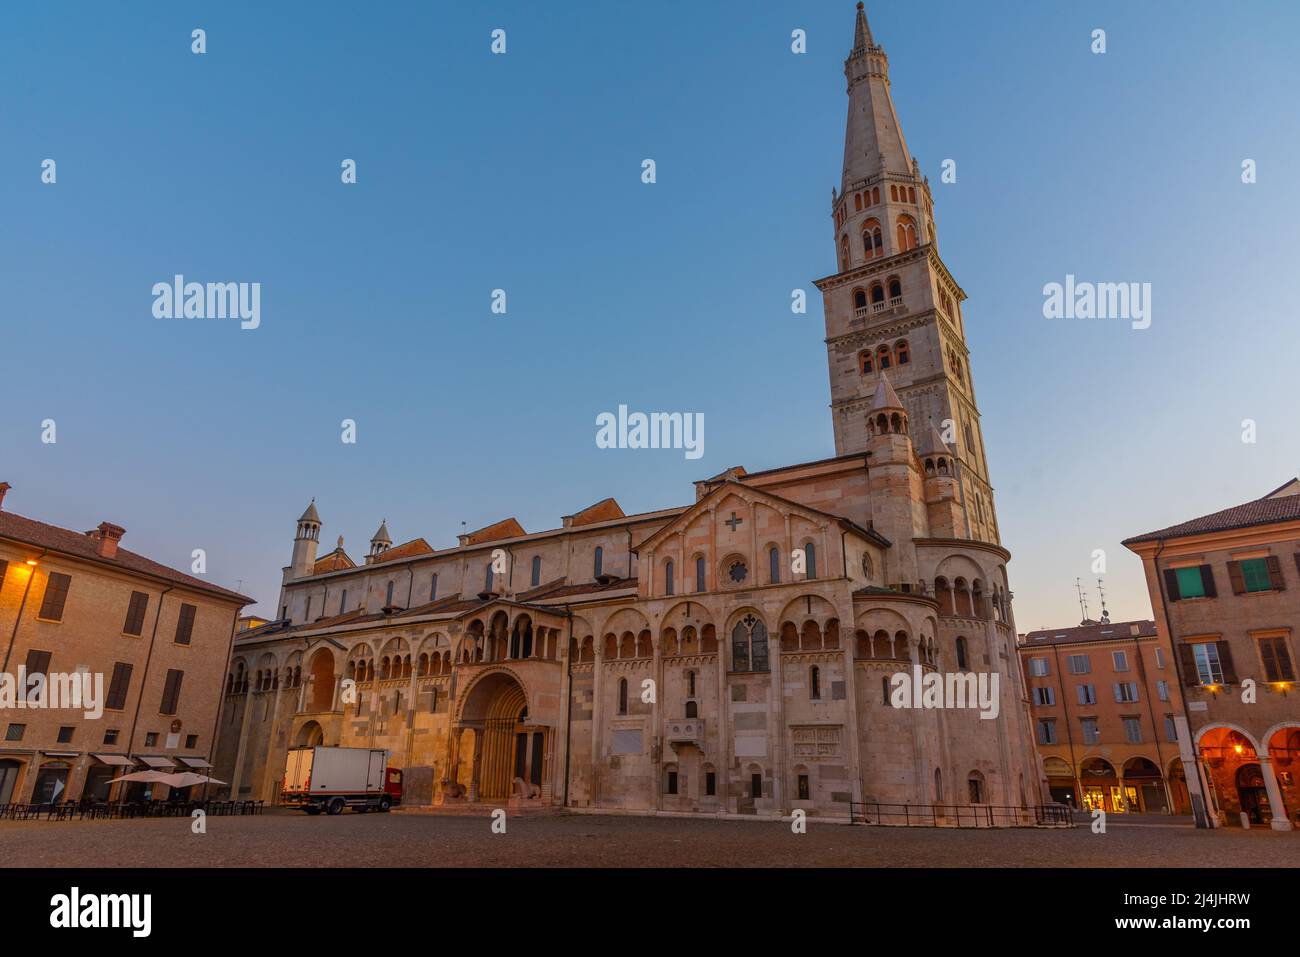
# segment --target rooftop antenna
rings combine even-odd
[[[1086,625],[1090,622],[1085,594],[1081,584],[1081,579],[1076,577],[1076,585],[1082,617],[1081,625]]]
[[[1103,579],[1099,577],[1097,580],[1097,585],[1101,603],[1101,621],[1108,624],[1110,621],[1108,612],[1106,608],[1103,583]]]

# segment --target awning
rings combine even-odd
[[[194,757],[178,756],[177,760],[187,767],[202,769],[209,769],[213,767],[209,762],[202,758]]]
[[[80,752],[72,751],[57,751],[43,750],[41,753],[47,757],[60,758],[67,758],[79,756]]]
[[[93,757],[102,764],[113,766],[133,766],[134,762],[123,755],[117,754],[92,754]]]
[[[175,763],[169,758],[161,756],[151,756],[137,755],[136,759],[153,769],[171,769],[175,767]]]

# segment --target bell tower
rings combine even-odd
[[[848,454],[871,449],[868,415],[882,377],[887,375],[906,410],[914,434],[927,435],[934,428],[953,457],[956,503],[970,538],[998,543],[998,532],[968,354],[962,310],[965,295],[939,256],[933,201],[929,183],[908,150],[892,99],[888,56],[872,35],[863,4],[858,2],[852,49],[845,63],[848,106],[841,185],[832,191],[832,222],[838,272],[815,282],[823,296],[836,454]]]

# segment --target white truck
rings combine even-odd
[[[361,813],[373,810],[386,812],[401,801],[401,770],[388,767],[389,751],[379,749],[315,746],[301,746],[288,750],[281,794],[281,806],[301,809],[310,815],[326,814],[337,815],[348,806]]]

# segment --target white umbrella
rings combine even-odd
[[[162,772],[153,770],[147,770],[129,773],[120,777],[112,779],[106,783],[129,782],[167,783],[168,775]]]
[[[206,784],[223,785],[227,783],[201,774],[190,772],[182,772],[165,776],[160,781],[174,788],[180,788]]]

